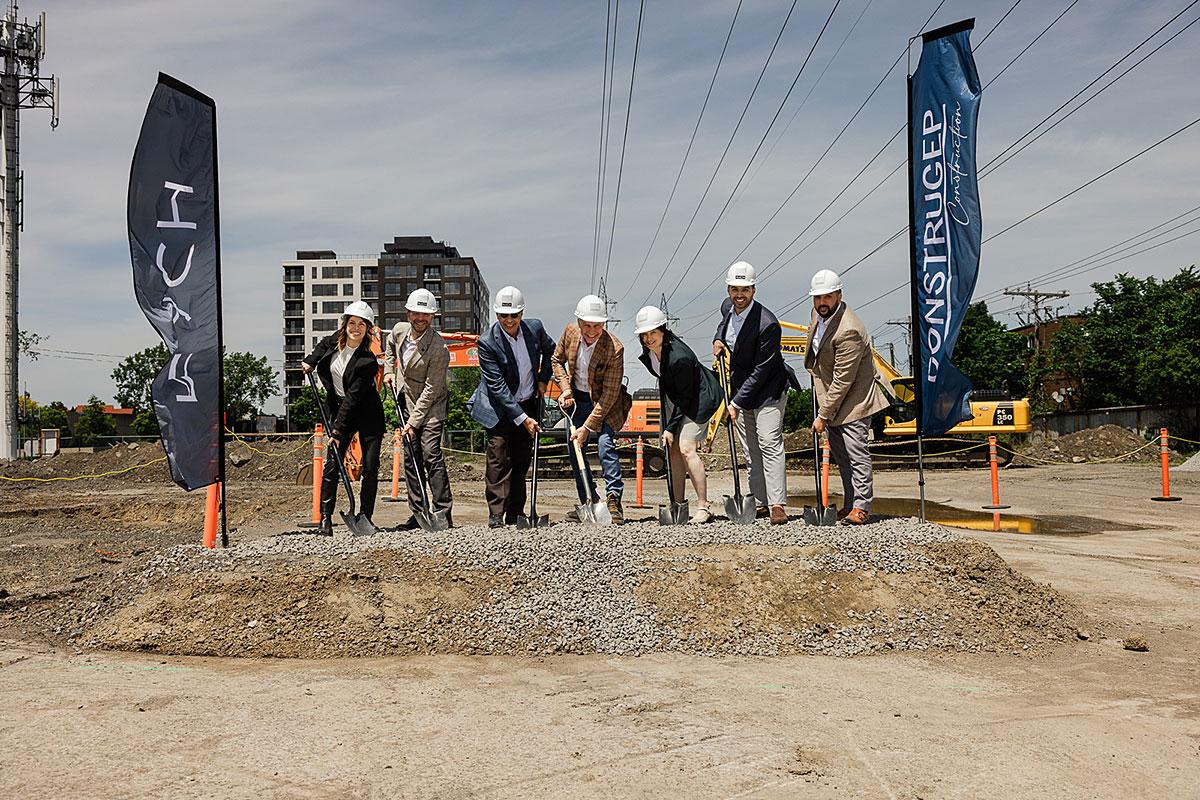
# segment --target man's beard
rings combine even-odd
[[[823,318],[828,319],[832,314],[834,309],[830,306],[825,305],[817,306],[817,313]]]

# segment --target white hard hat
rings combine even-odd
[[[493,311],[498,314],[513,314],[521,312],[525,309],[525,299],[522,292],[518,289],[512,286],[505,286],[498,291],[494,299]]]
[[[816,296],[841,291],[843,287],[841,279],[837,273],[831,270],[823,269],[815,273],[811,281],[809,296]]]
[[[656,306],[645,306],[638,311],[635,318],[635,334],[639,335],[649,332],[658,328],[666,326],[668,319],[664,311]]]
[[[746,261],[739,261],[731,265],[727,271],[726,286],[754,286],[756,282],[756,273],[754,267]]]
[[[375,312],[369,304],[361,300],[356,300],[348,305],[344,310],[340,320],[340,324],[344,325],[348,317],[353,316],[359,317],[365,320],[370,328],[374,326]]]
[[[580,299],[575,308],[575,317],[582,321],[596,323],[608,322],[606,303],[598,296],[589,294]]]
[[[409,296],[406,303],[405,308],[408,311],[432,314],[438,313],[438,306],[437,299],[430,290],[420,288],[413,291]]]

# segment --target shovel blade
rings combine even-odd
[[[590,510],[591,520],[594,524],[603,525],[612,525],[613,522],[611,514],[605,502],[597,502],[590,505]]]
[[[535,529],[549,526],[549,519],[548,515],[534,515],[530,516],[520,515],[517,520],[517,529]]]
[[[415,511],[414,515],[420,527],[424,530],[430,532],[434,532],[446,530],[450,527],[445,511],[435,511],[431,512],[421,511]]]
[[[376,534],[376,529],[372,522],[363,514],[357,514],[349,515],[344,512],[340,512],[343,521],[350,534],[354,536],[372,536]]]
[[[838,521],[836,508],[832,506],[828,506],[824,510],[821,516],[821,525],[826,526],[836,526]]]
[[[689,505],[687,500],[683,502],[672,504],[671,509],[671,514],[674,524],[679,525],[685,525],[689,523],[690,519]]]
[[[820,526],[836,526],[838,521],[836,507],[830,506],[820,509],[810,506],[804,506],[803,518],[805,525]]]
[[[731,497],[727,496],[724,503],[727,516],[733,523],[746,525],[755,523],[757,510],[753,496],[736,495]]]
[[[661,526],[677,525],[672,506],[659,506],[658,511],[658,521]]]

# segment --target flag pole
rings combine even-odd
[[[909,217],[908,248],[910,259],[910,280],[911,314],[910,325],[912,344],[913,385],[915,409],[915,424],[918,455],[917,459],[920,502],[920,520],[926,520],[925,499],[925,481],[923,465],[923,427],[922,366],[920,338],[918,291],[918,266],[916,248],[916,233],[917,229],[913,156],[913,79],[911,65],[911,44],[918,37],[911,37],[908,41],[907,99],[908,161],[908,195]]]
[[[212,106],[214,242],[215,248],[215,279],[216,301],[218,405],[217,414],[218,419],[220,510],[220,531],[222,548],[228,548],[226,471],[225,434],[226,421],[225,414],[225,393],[223,376],[224,358],[223,333],[223,301],[221,277],[221,256],[218,165],[216,105],[214,100]]]

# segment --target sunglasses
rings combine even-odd
[[[514,313],[500,313],[498,311],[496,315],[498,319],[506,319],[518,317],[520,314],[520,312]]]

